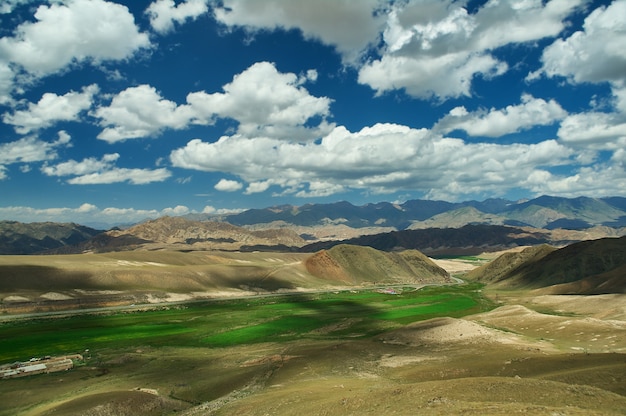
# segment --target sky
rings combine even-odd
[[[327,203],[345,200],[357,205],[380,201],[401,202],[412,199],[459,201],[501,198],[516,200],[546,195],[569,197],[626,196],[626,0],[397,0],[155,0],[111,1],[99,0],[1,0],[0,5],[0,220],[31,222],[50,221],[116,225],[162,216],[195,213],[220,214],[287,204]]]

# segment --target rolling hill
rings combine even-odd
[[[497,288],[514,289],[536,289],[543,288],[542,293],[561,294],[589,294],[626,293],[626,237],[619,238],[606,238],[575,243],[557,250],[547,246],[531,247],[519,253],[507,253],[487,264],[470,272],[467,278],[487,283]]]
[[[333,279],[346,284],[355,284],[396,283],[400,284],[413,283],[447,283],[452,282],[447,272],[435,264],[427,257],[418,251],[410,250],[398,253],[383,252],[370,247],[354,246],[343,244],[335,246],[328,250],[323,250],[307,258],[305,262],[305,266],[309,273],[320,278]]]
[[[24,313],[34,310],[45,311],[160,302],[230,296],[239,296],[317,290],[336,290],[340,288],[356,288],[362,286],[402,284],[412,285],[431,283],[440,284],[451,283],[448,273],[419,252],[387,253],[364,247],[354,247],[343,245],[317,254],[285,253],[206,251],[140,250],[66,255],[0,256],[0,313]]]

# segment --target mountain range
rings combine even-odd
[[[297,206],[285,205],[261,209],[252,209],[236,214],[217,216],[198,214],[149,220],[124,229],[114,228],[106,232],[75,224],[37,223],[25,224],[12,221],[0,221],[0,254],[69,253],[132,250],[140,247],[148,249],[169,248],[179,250],[268,250],[312,252],[342,243],[370,246],[380,250],[417,249],[429,255],[452,253],[457,254],[499,250],[521,245],[551,244],[561,246],[578,241],[606,237],[618,237],[626,234],[626,197],[596,198],[581,197],[573,199],[543,196],[532,200],[515,202],[502,199],[456,203],[442,201],[414,200],[399,204],[385,202],[356,206],[346,202]]]
[[[357,206],[345,201],[328,204],[307,204],[302,206],[284,205],[260,209],[251,209],[240,213],[223,216],[222,219],[234,225],[245,226],[260,224],[283,223],[310,227],[323,225],[340,224],[353,228],[374,227],[391,227],[397,230],[421,228],[438,228],[457,227],[469,224],[479,224],[525,226],[548,229],[563,228],[579,230],[595,226],[626,227],[626,197],[592,198],[585,197],[569,198],[542,196],[528,201],[511,201],[503,199],[488,199],[484,201],[470,201],[455,203],[442,201],[422,200],[411,200],[401,204],[386,202]],[[193,214],[192,219],[207,219],[211,217]]]

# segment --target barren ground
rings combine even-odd
[[[0,382],[0,404],[0,415],[159,415],[163,414],[202,415],[414,415],[505,415],[518,414],[545,415],[626,415],[626,295],[572,296],[537,296],[529,292],[487,292],[488,296],[501,305],[492,311],[458,319],[440,318],[415,323],[365,339],[323,340],[302,340],[266,343],[225,348],[158,348],[142,345],[123,351],[100,351],[97,365],[83,367],[64,374],[47,375]],[[447,264],[451,271],[457,272],[468,265]],[[334,326],[320,330],[334,331],[342,329]],[[342,323],[352,325],[359,319]]]

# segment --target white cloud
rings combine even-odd
[[[220,179],[220,180],[214,187],[216,190],[226,192],[232,192],[240,190],[243,186],[239,181],[230,180],[226,179]]]
[[[507,65],[489,55],[477,53],[472,54],[462,53],[452,53],[434,57],[420,56],[413,57],[386,55],[379,60],[374,61],[363,67],[359,72],[358,79],[359,83],[368,85],[380,94],[391,90],[403,88],[410,96],[426,99],[433,97],[443,100],[454,97],[471,95],[471,87],[473,79],[477,74],[481,74],[485,77],[499,76],[507,70]]]
[[[263,181],[251,182],[248,186],[245,191],[245,194],[252,194],[264,192],[273,184],[271,180],[265,180],[267,181]]]
[[[234,77],[232,82],[223,86],[224,93],[214,93],[198,92],[187,95],[187,101],[196,113],[199,120],[209,120],[215,117],[231,118],[239,122],[238,132],[247,135],[262,135],[296,140],[315,138],[327,132],[331,127],[324,120],[315,128],[303,127],[307,121],[315,116],[328,117],[331,100],[326,97],[315,97],[310,95],[306,89],[299,85],[303,82],[294,73],[279,73],[274,64],[267,62],[258,62]],[[316,72],[309,72],[306,79],[315,79]]]
[[[116,225],[137,223],[149,219],[153,219],[164,216],[179,216],[197,212],[183,205],[179,205],[172,207],[166,207],[160,210],[154,209],[149,210],[133,208],[107,207],[102,209],[91,203],[84,203],[78,207],[61,207],[40,209],[22,206],[10,206],[0,207],[0,220],[10,220],[28,223],[48,221],[66,223],[71,222],[98,227],[111,227]],[[207,206],[201,212],[207,214],[222,215],[239,213],[244,211],[244,209],[232,208],[234,209],[218,208]]]
[[[6,104],[10,103],[11,99],[11,92],[13,88],[14,78],[14,74],[10,67],[8,63],[0,61],[0,104]]]
[[[228,118],[236,120],[239,124],[238,131],[243,134],[276,137],[292,140],[305,140],[314,139],[328,132],[333,126],[327,123],[325,119],[329,114],[330,99],[326,97],[313,97],[301,84],[316,77],[316,71],[308,71],[304,78],[292,73],[280,73],[271,62],[258,62],[234,77],[232,82],[223,86],[224,93],[207,93],[203,91],[188,94],[186,104],[179,105],[162,97],[153,86],[143,85],[126,89],[114,97],[108,107],[101,107],[92,113],[105,128],[97,137],[111,143],[128,139],[155,136],[165,129],[184,129],[190,124],[212,124],[216,118]],[[313,117],[321,117],[322,121],[316,126],[304,126]]]
[[[119,158],[119,154],[118,153],[104,155],[102,159],[99,160],[95,158],[86,158],[79,162],[72,160],[64,162],[51,166],[45,165],[41,168],[42,172],[49,176],[79,176],[110,169]]]
[[[64,132],[59,132],[59,139],[54,142],[49,142],[43,141],[35,136],[30,136],[24,137],[16,141],[0,144],[0,165],[4,165],[16,163],[27,163],[53,160],[58,157],[56,150],[60,147],[68,146],[70,141],[69,136]]]
[[[62,121],[77,121],[80,113],[90,108],[92,104],[93,97],[99,90],[98,86],[94,84],[83,88],[81,92],[77,92],[71,91],[62,96],[52,93],[45,93],[40,100],[36,104],[28,103],[27,108],[23,110],[18,110],[11,114],[5,113],[2,120],[6,123],[14,126],[16,132],[20,134],[26,134],[39,129],[52,126],[55,122]]]
[[[156,0],[147,7],[146,13],[149,17],[152,28],[157,32],[164,35],[174,29],[174,23],[182,24],[188,19],[195,19],[208,11],[207,0],[187,0],[176,5],[173,0]]]
[[[528,180],[524,184],[526,188],[538,195],[545,194],[567,197],[574,197],[582,195],[593,197],[604,197],[608,196],[621,195],[626,187],[626,171],[623,163],[613,163],[618,161],[613,160],[605,164],[600,164],[589,167],[583,167],[574,174],[569,176],[560,175],[556,175],[546,171],[539,171],[529,176]]]
[[[172,216],[180,216],[185,215],[191,212],[191,211],[188,207],[180,205],[177,206],[172,208],[166,208],[161,211],[161,215]]]
[[[335,46],[346,62],[354,62],[366,48],[377,42],[379,33],[384,24],[384,15],[376,12],[387,2],[379,0],[361,0],[357,1],[343,0],[292,1],[274,0],[260,1],[256,0],[224,0],[221,6],[215,7],[214,13],[217,20],[229,27],[243,27],[250,31],[282,29],[286,30],[300,29],[305,38],[321,40],[323,43]]]
[[[118,153],[104,155],[101,159],[91,158],[87,158],[80,161],[71,160],[54,165],[44,165],[41,169],[43,173],[49,176],[74,176],[66,181],[70,184],[82,185],[93,184],[108,184],[126,182],[137,185],[155,182],[162,182],[171,176],[171,172],[165,168],[150,170],[152,169],[136,169],[120,168],[115,166],[115,162],[120,158]]]
[[[179,106],[174,102],[165,99],[157,92],[155,88],[148,85],[141,85],[128,88],[114,97],[108,107],[100,107],[92,114],[100,120],[100,126],[107,126],[97,137],[111,143],[128,139],[154,136],[159,134],[165,128],[181,129],[186,127],[193,117],[191,110],[188,106]]]
[[[456,107],[436,123],[432,130],[448,133],[454,130],[463,130],[472,136],[497,137],[529,129],[535,126],[552,124],[566,117],[568,113],[554,100],[547,101],[539,98],[535,98],[528,94],[522,94],[520,105],[510,105],[502,109],[493,109],[488,110],[482,109],[470,113],[463,107]]]
[[[550,77],[557,76],[564,76],[574,83],[611,81],[616,82],[626,82],[626,76],[626,23],[626,0],[616,0],[607,7],[603,6],[596,9],[585,18],[583,30],[574,33],[566,39],[559,39],[545,49],[542,56],[543,67],[538,71]],[[536,77],[538,73],[530,74],[531,79]]]
[[[508,70],[508,65],[489,54],[493,49],[513,43],[529,42],[558,34],[564,27],[563,19],[579,6],[584,0],[554,0],[544,5],[542,0],[488,1],[474,14],[469,14],[465,8],[465,2],[433,0],[410,1],[395,3],[388,15],[387,26],[383,34],[384,45],[381,58],[367,63],[359,71],[359,82],[370,86],[379,94],[392,90],[403,89],[410,95],[421,98],[435,98],[439,100],[462,96],[470,96],[473,79],[478,76],[489,78],[500,75]]]
[[[589,148],[601,150],[617,150],[626,147],[626,117],[612,113],[590,112],[570,115],[562,122],[557,134],[559,138],[562,142],[572,146]]]
[[[521,144],[502,145],[485,143],[469,144],[457,139],[444,138],[424,129],[416,129],[394,124],[377,124],[352,133],[343,127],[337,127],[319,142],[293,143],[264,137],[250,138],[239,135],[222,137],[217,142],[207,143],[197,139],[190,141],[185,147],[174,150],[170,157],[174,166],[212,172],[226,172],[237,176],[248,183],[245,193],[264,192],[271,186],[282,188],[282,192],[299,196],[325,196],[351,189],[360,189],[379,193],[403,190],[421,191],[433,195],[459,196],[480,192],[502,193],[525,180],[534,171],[542,166],[555,166],[574,163],[571,159],[572,151],[553,140],[531,145]]]
[[[138,49],[150,47],[148,35],[138,31],[133,16],[126,6],[102,0],[73,0],[66,3],[54,3],[49,6],[43,5],[39,6],[34,15],[35,21],[22,23],[16,30],[13,37],[0,38],[0,54],[6,61],[19,65],[29,73],[39,77],[60,71],[72,64],[90,62],[99,63],[110,60],[120,60],[130,58]]]
[[[106,171],[90,173],[67,180],[69,184],[81,185],[102,184],[110,184],[114,183],[127,182],[134,185],[148,184],[154,182],[161,182],[167,179],[171,176],[171,172],[165,168],[155,169],[154,170],[148,169],[113,168]]]
[[[167,215],[171,216],[184,215],[193,211],[186,207],[181,205],[174,207],[167,207],[160,210],[153,209],[149,210],[130,208],[108,207],[101,209],[94,205],[89,203],[84,203],[77,208],[63,207],[40,209],[22,206],[10,206],[0,207],[0,219],[6,219],[23,222],[39,222],[48,221],[65,223],[70,222],[95,226],[100,226],[105,225],[112,226],[122,224],[136,223],[148,219],[152,219]]]
[[[246,209],[239,208],[229,209],[224,208],[218,209],[212,206],[208,205],[207,204],[202,211],[203,214],[219,215],[234,214],[240,213],[246,210]]]

